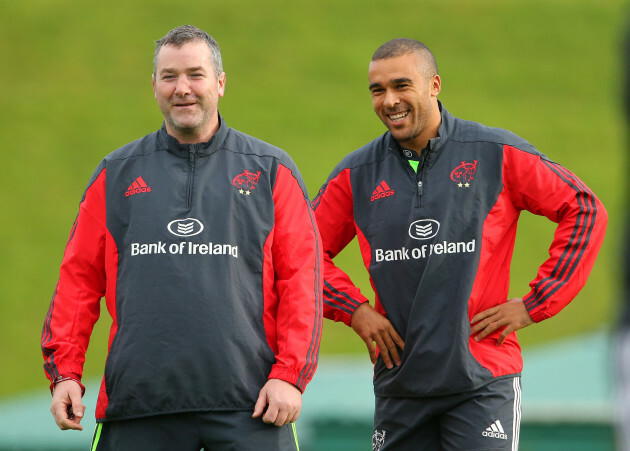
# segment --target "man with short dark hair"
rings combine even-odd
[[[156,44],[153,80],[154,95],[166,121],[161,129],[113,152],[101,161],[86,189],[64,255],[58,283],[44,325],[41,344],[53,396],[51,411],[60,429],[82,429],[80,422],[85,408],[81,405],[83,361],[92,329],[99,315],[99,299],[104,296],[113,321],[105,372],[96,408],[97,427],[91,450],[247,450],[260,449],[297,450],[294,424],[301,410],[301,395],[316,370],[321,329],[321,244],[305,186],[295,164],[284,151],[228,127],[217,110],[219,98],[224,96],[226,79],[218,45],[207,33],[193,26],[183,26],[172,30]]]
[[[373,108],[389,131],[347,156],[337,165],[313,202],[324,249],[324,317],[349,324],[365,342],[374,365],[375,412],[373,450],[517,450],[520,421],[520,378],[522,359],[515,331],[555,315],[573,299],[586,281],[604,237],[608,213],[588,187],[571,172],[546,157],[526,141],[510,132],[453,117],[437,99],[442,86],[434,56],[424,44],[410,39],[396,39],[381,46],[371,59],[368,76]],[[530,285],[531,290],[521,298],[508,299],[510,265],[519,214],[524,209],[558,223],[549,256]],[[334,265],[332,260],[356,235],[375,295],[374,309],[345,273]]]

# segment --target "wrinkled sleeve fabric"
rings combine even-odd
[[[86,352],[94,325],[98,319],[100,311],[100,299],[104,296],[106,288],[105,265],[106,218],[106,206],[105,191],[106,169],[99,165],[92,178],[79,205],[79,212],[73,225],[65,250],[60,269],[60,274],[43,327],[41,341],[45,374],[52,384],[56,379],[69,377],[80,380],[82,375]]]
[[[322,238],[322,243],[324,255],[324,317],[336,321],[342,322],[349,326],[351,322],[352,315],[359,305],[368,300],[355,285],[346,273],[336,266],[333,262],[333,258],[346,247],[356,235],[356,228],[354,219],[352,189],[350,181],[350,169],[345,169],[333,172],[312,203],[315,214]]]
[[[273,193],[275,220],[271,250],[275,278],[274,285],[278,300],[275,315],[275,330],[271,333],[276,335],[276,361],[268,378],[282,379],[293,384],[303,391],[312,378],[317,366],[322,323],[322,249],[317,225],[300,175],[296,168],[280,165],[278,171]]]
[[[543,215],[558,224],[549,251],[549,258],[540,266],[536,278],[530,282],[530,291],[522,298],[532,319],[537,323],[556,314],[574,298],[586,282],[603,241],[607,224],[607,212],[601,202],[589,188],[572,172],[540,155],[522,151],[514,147],[504,146],[504,185],[509,191],[513,204],[519,209],[526,210],[538,215]]]

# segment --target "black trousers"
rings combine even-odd
[[[375,410],[375,430],[373,438],[373,451],[414,451],[517,450],[520,427],[521,405],[521,390],[520,375],[496,380],[474,391],[450,395],[419,398],[392,398],[376,397]]]
[[[259,418],[254,419],[251,412],[237,411],[225,412],[202,412],[161,415],[122,421],[110,421],[97,424],[92,444],[91,451],[230,451],[265,450],[298,451],[298,444],[294,423],[279,427],[265,423]]]

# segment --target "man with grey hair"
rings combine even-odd
[[[83,362],[94,323],[98,320],[100,299],[104,296],[113,320],[104,375],[96,407],[97,426],[91,449],[96,451],[145,450],[296,450],[298,446],[294,423],[300,414],[302,393],[316,370],[321,332],[321,243],[303,179],[289,155],[280,149],[228,127],[218,111],[218,100],[224,96],[226,79],[217,42],[204,31],[189,25],[174,29],[156,43],[152,82],[155,98],[165,119],[162,128],[109,154],[100,163],[86,188],[62,261],[59,280],[43,328],[41,345],[52,393],[51,411],[60,429],[82,429]]]
[[[387,42],[374,53],[367,74],[374,110],[389,131],[344,158],[332,172],[313,203],[324,249],[324,317],[350,325],[366,344],[374,367],[375,408],[373,450],[514,450],[518,448],[522,359],[515,331],[555,315],[572,300],[585,283],[604,237],[608,214],[601,203],[581,180],[512,132],[453,117],[437,98],[442,85],[433,53],[421,42],[403,38]],[[519,214],[523,209],[546,217],[558,224],[549,253],[523,297],[508,299],[510,265]],[[374,308],[344,272],[332,260],[356,235],[375,295]]]

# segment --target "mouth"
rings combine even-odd
[[[174,107],[179,108],[185,108],[190,107],[196,104],[196,102],[186,102],[184,103],[177,103],[173,104]]]
[[[395,123],[400,122],[409,114],[409,111],[401,111],[403,112],[399,112],[388,114],[387,115],[387,116],[391,121]]]

